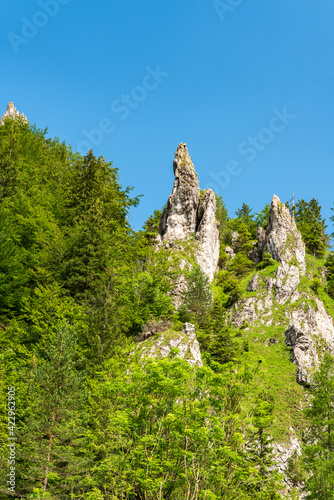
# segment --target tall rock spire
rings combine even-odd
[[[197,211],[199,203],[200,191],[198,179],[191,159],[188,152],[186,144],[181,143],[176,150],[173,165],[175,178],[172,193],[168,199],[167,206],[162,216],[159,231],[162,240],[166,240],[170,241],[177,240],[184,240],[188,236],[195,233],[197,222]]]
[[[305,246],[303,242],[301,234],[298,229],[293,218],[291,217],[289,209],[284,205],[276,195],[274,195],[271,202],[269,220],[262,252],[269,252],[279,263],[293,264],[298,267],[304,275],[306,267],[305,258]]]
[[[19,113],[16,109],[13,102],[11,102],[7,105],[7,109],[6,111],[3,115],[0,121],[0,124],[3,124],[5,119],[7,118],[18,119],[16,118],[21,118],[27,121],[27,119],[23,113],[19,114]]]
[[[193,253],[199,266],[212,282],[217,267],[219,255],[219,225],[216,220],[216,202],[215,195],[211,189],[207,189],[201,196],[197,175],[185,144],[181,143],[176,150],[173,165],[175,177],[172,193],[168,199],[167,206],[162,215],[159,228],[158,241],[171,243],[186,240],[193,241]]]

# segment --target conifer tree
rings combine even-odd
[[[187,283],[187,288],[182,297],[185,305],[191,313],[194,313],[196,322],[198,322],[201,317],[205,317],[213,303],[211,290],[208,277],[203,273],[199,266],[196,266],[190,274]]]
[[[297,226],[301,233],[305,244],[310,253],[317,256],[322,256],[327,250],[329,239],[326,233],[326,226],[325,221],[322,217],[321,212],[321,207],[316,199],[314,198],[307,202],[304,200],[299,200],[295,207],[294,215]]]
[[[306,470],[309,474],[309,477],[305,484],[306,498],[313,500],[325,500],[334,498],[334,386],[334,358],[326,353],[318,371],[314,376],[311,389],[312,397],[311,401],[311,406],[306,408],[305,413],[308,420],[308,424],[304,438],[305,443],[304,450],[304,461]]]
[[[21,468],[24,487],[22,493],[32,492],[33,487],[52,494],[52,499],[64,498],[68,492],[80,484],[86,472],[84,469],[87,464],[82,464],[81,448],[84,434],[82,422],[85,417],[81,412],[85,403],[84,393],[83,378],[77,368],[78,362],[78,355],[75,338],[69,331],[65,324],[59,328],[54,337],[45,347],[39,358],[34,358],[31,374],[30,389],[31,397],[27,411],[27,419],[21,435]]]

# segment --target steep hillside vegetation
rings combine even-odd
[[[200,191],[197,176],[185,144],[178,146],[174,161],[175,183],[165,209],[155,211],[140,231],[134,232],[128,222],[129,210],[140,202],[119,184],[117,167],[90,151],[83,157],[64,144],[31,125],[11,105],[0,126],[0,449],[0,498],[120,500],[246,499],[307,498],[331,498],[332,485],[333,353],[333,256],[328,251],[328,239],[317,201],[301,202],[295,207],[287,207],[276,197],[256,216],[245,203],[231,219],[223,201],[210,190]],[[326,429],[326,439],[319,433]]]

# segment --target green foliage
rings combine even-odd
[[[127,498],[186,498],[189,494],[212,498],[233,499],[237,490],[240,498],[264,498],[257,494],[268,481],[261,476],[255,454],[246,451],[252,439],[247,444],[243,436],[244,417],[242,413],[241,403],[249,381],[249,373],[241,369],[237,376],[231,368],[217,373],[207,368],[199,368],[195,370],[186,362],[176,358],[157,361],[149,360],[143,365],[128,366],[127,374],[115,363],[109,365],[103,388],[104,407],[101,411],[101,417],[106,422],[106,426],[99,425],[99,434],[95,438],[101,449],[101,461],[97,471],[97,487],[103,491],[108,499],[123,496]],[[271,492],[275,494],[276,486],[270,481]],[[100,401],[100,393],[95,396]]]
[[[156,210],[138,233],[133,232],[128,223],[129,210],[140,200],[130,197],[131,189],[120,186],[117,167],[90,151],[84,158],[56,139],[48,139],[45,132],[32,127],[22,120],[7,120],[0,128],[0,392],[0,498],[8,497],[4,486],[7,472],[7,410],[4,395],[8,386],[17,386],[16,434],[17,438],[17,496],[25,498],[133,500],[155,498],[162,500],[199,499],[279,499],[280,481],[272,465],[271,434],[277,438],[288,424],[306,427],[298,406],[303,390],[295,384],[295,371],[281,335],[287,305],[276,307],[273,326],[244,324],[239,330],[229,325],[229,309],[244,295],[257,294],[246,290],[255,265],[247,256],[253,248],[257,225],[266,226],[268,207],[254,216],[245,203],[230,221],[223,199],[216,196],[221,247],[220,270],[211,289],[207,278],[196,265],[188,277],[188,290],[184,295],[184,305],[174,312],[171,295],[181,258],[174,249],[157,251],[154,242],[162,212]],[[319,491],[324,474],[331,489],[332,433],[332,399],[319,394],[332,394],[331,366],[315,388],[306,449],[307,488],[309,492]],[[176,347],[170,351],[169,357],[158,361],[140,359],[133,338],[140,339],[140,333],[161,327],[169,341],[178,335],[186,321],[197,322],[197,334],[205,367],[194,368],[178,357]],[[319,238],[326,243],[323,221],[316,201],[312,200],[296,212],[310,251],[320,256]],[[318,258],[308,256],[312,261],[313,282],[304,276],[300,286],[313,288],[329,310],[333,305],[319,277],[320,268]],[[278,263],[266,253],[257,269],[261,276],[273,276]],[[296,485],[302,476],[299,460],[295,456],[287,468]],[[240,235],[235,245],[236,257],[231,261],[223,250],[230,242],[233,230]],[[334,279],[334,258],[329,254],[326,265],[328,272],[327,288],[330,296]],[[275,407],[266,387],[268,380],[277,401]],[[275,336],[279,342],[272,346],[265,341]],[[183,241],[183,253],[189,255],[189,244]],[[312,240],[310,226],[317,237]]]
[[[183,293],[182,298],[185,305],[190,312],[194,313],[196,322],[204,321],[212,305],[212,294],[208,277],[202,271],[198,265],[190,273],[187,282],[187,290]]]
[[[242,207],[235,212],[236,218],[232,220],[232,226],[240,235],[241,227],[245,225],[250,235],[250,238],[256,238],[257,226],[254,220],[254,215],[252,214],[252,210],[247,204],[243,203]]]
[[[229,267],[229,271],[233,273],[236,277],[240,277],[244,276],[249,273],[249,271],[255,266],[254,262],[247,258],[249,257],[243,253],[238,253],[234,258],[230,264]]]
[[[211,355],[213,360],[222,364],[227,363],[232,361],[236,361],[239,355],[239,348],[238,344],[234,341],[233,337],[233,333],[231,329],[227,326],[225,326],[214,336],[210,343],[208,347],[208,351]]]
[[[325,264],[327,272],[327,278],[326,276],[327,281],[328,291],[329,296],[334,299],[334,253],[330,252],[327,257],[326,263]]]
[[[225,242],[226,237],[228,230],[228,219],[229,221],[228,213],[227,209],[222,197],[217,195],[215,195],[216,199],[216,218],[219,224],[219,238],[221,245]]]
[[[270,205],[268,204],[266,204],[263,210],[256,214],[255,213],[255,217],[254,221],[257,227],[262,227],[266,230],[269,218],[270,210]]]
[[[323,256],[327,251],[329,239],[326,233],[326,228],[325,221],[322,217],[321,212],[321,207],[316,199],[312,198],[308,203],[304,200],[299,200],[293,210],[291,209],[295,219],[297,226],[301,233],[307,249],[312,254],[318,256]]]
[[[265,252],[262,257],[262,259],[260,263],[255,267],[258,269],[263,269],[267,267],[267,266],[271,266],[274,265],[276,261],[272,258],[271,254],[267,252]]]
[[[305,468],[309,475],[305,485],[305,491],[309,492],[306,497],[312,499],[333,498],[334,484],[334,377],[334,358],[326,353],[318,371],[314,376],[311,390],[312,392],[311,407],[306,408],[305,413],[308,420],[308,426],[304,436],[305,445],[304,448],[304,458]]]
[[[154,241],[158,233],[158,230],[162,214],[165,207],[163,209],[159,210],[155,210],[153,214],[148,218],[143,226],[143,236],[146,241],[147,239],[147,243],[150,244]]]

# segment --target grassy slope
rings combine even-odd
[[[305,301],[305,297],[294,304],[287,303],[283,305],[273,302],[272,313],[272,326],[263,325],[259,319],[237,331],[235,339],[243,351],[243,355],[254,368],[261,362],[256,379],[255,389],[250,397],[253,400],[257,393],[264,390],[273,396],[275,403],[274,422],[270,432],[277,442],[290,443],[291,427],[300,435],[305,423],[302,410],[305,405],[308,390],[296,383],[296,365],[290,362],[291,350],[285,344],[285,332],[289,323],[288,319],[285,314],[286,310],[298,307],[303,303],[303,307],[315,306],[314,296],[318,296],[323,302],[328,313],[334,317],[334,302],[326,293],[325,285],[320,287],[316,295],[311,286],[313,278],[320,275],[319,268],[324,266],[324,259],[318,259],[312,256],[307,256],[307,271],[298,288],[298,292],[306,292],[310,299]],[[261,289],[255,292],[247,292],[247,286],[250,279],[256,272],[262,276],[274,277],[278,264],[259,271],[254,270],[240,281],[243,291],[243,299],[252,296],[259,296],[266,294],[264,284]],[[277,339],[277,343],[271,344],[269,339]]]

